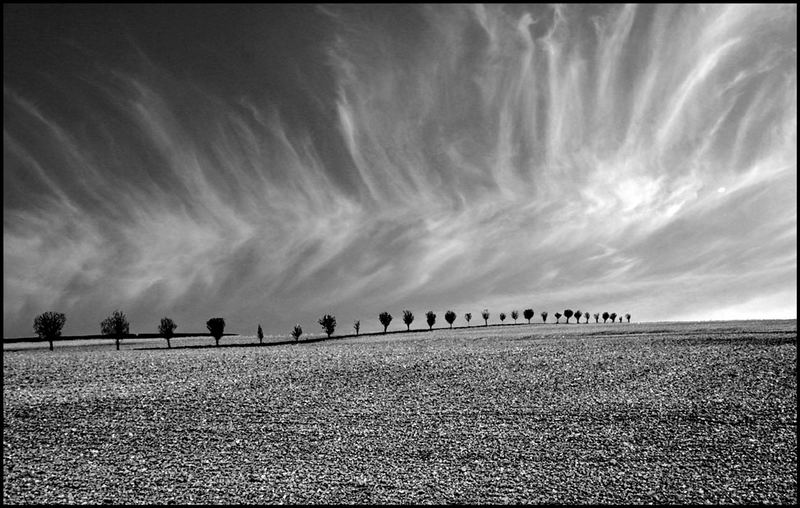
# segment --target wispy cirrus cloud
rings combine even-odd
[[[169,314],[186,330],[202,330],[206,318],[222,314],[234,329],[245,333],[259,322],[275,333],[331,310],[342,323],[361,318],[365,329],[378,329],[377,312],[402,308],[469,311],[530,306],[553,311],[567,306],[629,313],[642,320],[699,317],[698,306],[709,308],[709,316],[729,316],[750,307],[747,317],[796,315],[796,10],[795,6],[398,6],[393,7],[329,6],[318,10],[328,29],[318,43],[318,59],[275,69],[292,76],[291,66],[324,67],[334,83],[298,82],[317,109],[307,117],[291,111],[295,103],[273,95],[225,92],[150,59],[128,68],[104,67],[69,79],[70,104],[53,105],[58,94],[33,95],[7,81],[4,88],[4,335],[27,334],[34,315],[51,308],[67,312],[69,333],[91,332],[114,307],[127,309],[137,330],[154,328],[162,314]]]

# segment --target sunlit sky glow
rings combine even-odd
[[[162,316],[173,317],[180,332],[204,331],[207,318],[224,316],[228,330],[252,335],[260,322],[266,333],[287,334],[295,322],[316,333],[320,314],[335,313],[343,333],[359,318],[364,332],[381,329],[376,315],[386,309],[396,316],[391,328],[402,329],[402,309],[412,309],[423,328],[425,310],[463,314],[518,309],[631,313],[633,321],[774,318],[797,318],[797,102],[796,5],[714,5],[569,6],[431,5],[381,6],[102,6],[4,5],[3,336],[31,335],[34,316],[50,309],[68,314],[64,334],[98,333],[100,321],[118,307],[129,315],[132,332],[154,332]]]

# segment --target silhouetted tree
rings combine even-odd
[[[357,336],[359,335],[360,325],[360,320],[355,320],[353,326]]]
[[[336,318],[330,314],[326,314],[318,320],[318,322],[326,333],[329,339],[331,335],[335,330],[336,324]]]
[[[557,320],[557,325],[559,322],[559,320],[562,315],[561,313],[557,312],[553,315],[555,316]]]
[[[403,321],[407,326],[407,331],[410,331],[410,325],[414,320],[414,316],[412,312],[408,310],[404,310],[403,313]]]
[[[488,326],[488,319],[490,316],[489,310],[485,309],[482,312],[482,316],[485,321],[485,326]]]
[[[298,324],[296,324],[293,329],[291,333],[291,336],[296,340],[294,341],[298,342],[300,337],[303,333],[302,327]]]
[[[167,317],[161,319],[158,329],[159,334],[167,340],[168,348],[172,348],[171,347],[170,341],[174,334],[174,331],[177,327],[173,320]],[[260,325],[259,330],[260,332]]]
[[[623,321],[623,316],[620,315],[619,318],[619,322],[622,323]]]
[[[519,316],[519,312],[516,310],[512,310],[511,315],[512,319],[513,319],[515,324],[518,324],[516,323]]]
[[[545,323],[548,316],[548,312],[546,311],[544,311],[540,313],[540,314],[543,320]]]
[[[570,309],[566,309],[563,314],[566,319],[566,323],[568,324],[569,323],[569,319],[573,316],[574,312]]]
[[[465,316],[465,320],[466,320],[468,324],[468,328],[470,326],[469,324],[471,320],[472,316],[472,314],[470,313],[466,313]]]
[[[47,311],[35,317],[33,327],[36,334],[42,339],[48,340],[50,351],[53,351],[53,341],[57,338],[61,336],[61,332],[66,321],[65,313]]]
[[[426,313],[426,317],[427,323],[429,326],[429,330],[432,330],[432,327],[435,322],[436,318],[436,314],[431,311],[427,311]]]
[[[530,320],[534,317],[534,310],[529,308],[530,309],[525,309],[523,312],[523,317],[528,320],[528,324],[530,324]]]
[[[454,322],[456,318],[456,314],[453,310],[448,310],[445,314],[445,320],[449,323],[451,330],[452,328],[453,322]]]
[[[115,310],[112,314],[101,323],[101,333],[104,335],[115,337],[116,349],[119,350],[119,341],[125,336],[129,334],[129,323],[125,314],[119,310]]]
[[[263,338],[264,336],[262,328],[260,324],[259,323],[257,331],[257,335],[260,344],[263,344]]]
[[[389,325],[393,318],[392,317],[390,313],[383,311],[385,312],[380,313],[379,318],[380,323],[384,326],[384,334],[385,334]]]
[[[625,317],[628,323],[630,322],[631,315],[628,312],[627,314],[626,312]]]
[[[614,323],[616,319],[617,314],[615,313],[611,313],[610,315],[610,319],[612,323]]]
[[[602,317],[604,321],[604,325],[606,323],[609,317],[610,316],[608,312],[603,312]]]
[[[600,314],[596,313],[592,316],[595,318],[597,324],[599,321]]]
[[[208,320],[206,324],[210,334],[214,337],[215,341],[216,347],[218,347],[220,338],[221,338],[224,332],[225,322],[223,318],[216,317]]]
[[[506,318],[506,314],[502,312],[499,315],[499,317],[501,321],[501,323],[504,322],[505,318]]]
[[[580,324],[579,323],[579,321],[582,315],[583,315],[582,311],[578,310],[577,309],[574,313],[574,315],[576,318],[576,323]]]
[[[585,317],[585,323],[588,324],[590,317],[591,317],[589,312],[588,311],[584,313]]]

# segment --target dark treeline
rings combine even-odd
[[[38,337],[3,338],[4,343],[35,342],[49,342],[51,352],[54,341],[71,340],[114,339],[118,351],[121,340],[134,338],[141,339],[165,339],[169,349],[171,339],[182,337],[213,337],[218,348],[221,337],[239,335],[234,333],[224,333],[225,321],[220,317],[211,318],[206,323],[208,333],[176,333],[177,324],[171,318],[163,317],[157,327],[158,332],[133,334],[129,333],[130,324],[125,313],[116,309],[111,315],[100,323],[101,334],[62,336],[61,331],[66,321],[64,313],[46,312],[35,318],[33,327]],[[586,311],[566,309],[562,312],[554,312],[555,324],[560,324],[561,317],[565,318],[565,324],[570,324],[570,319],[574,317],[576,324],[580,324],[583,317],[586,325],[592,316],[597,324],[601,316],[604,323],[615,323],[618,317],[621,324],[624,317],[629,324],[631,315],[604,312],[592,314]],[[378,320],[383,327],[383,334],[391,333],[424,331],[424,329],[410,330],[415,317],[411,311],[403,310],[403,321],[407,330],[388,331],[394,317],[386,310],[378,315]],[[519,311],[515,309],[509,313],[514,323],[504,323],[507,315],[504,311],[499,313],[500,324],[494,322],[493,326],[512,326],[530,324],[535,315],[534,309],[528,308],[523,311],[523,316],[527,323],[518,323]],[[327,338],[331,338],[335,331],[337,324],[336,318],[331,314],[325,314],[317,320]],[[432,331],[438,315],[430,310],[425,314],[428,331]],[[447,310],[443,315],[451,330],[458,316],[453,310]],[[298,342],[303,333],[300,323],[294,326],[290,334],[294,341]],[[483,327],[488,327],[491,314],[487,308],[480,313],[484,321]],[[472,313],[467,313],[463,316],[468,325],[455,328],[471,328]],[[259,343],[263,345],[263,332],[260,323],[256,333]],[[356,320],[353,325],[355,336],[359,336],[360,321]],[[543,310],[540,314],[543,323],[547,323],[549,313]],[[353,335],[342,335],[341,338]],[[361,335],[376,335],[371,333]]]

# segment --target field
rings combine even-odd
[[[169,351],[161,340],[125,344],[122,351],[90,344],[4,351],[3,502],[8,503],[647,503],[797,503],[797,331],[796,320],[751,322],[535,325],[443,330],[259,347],[175,348],[193,343],[210,345],[213,338],[177,340]],[[254,342],[240,337],[220,343]]]

